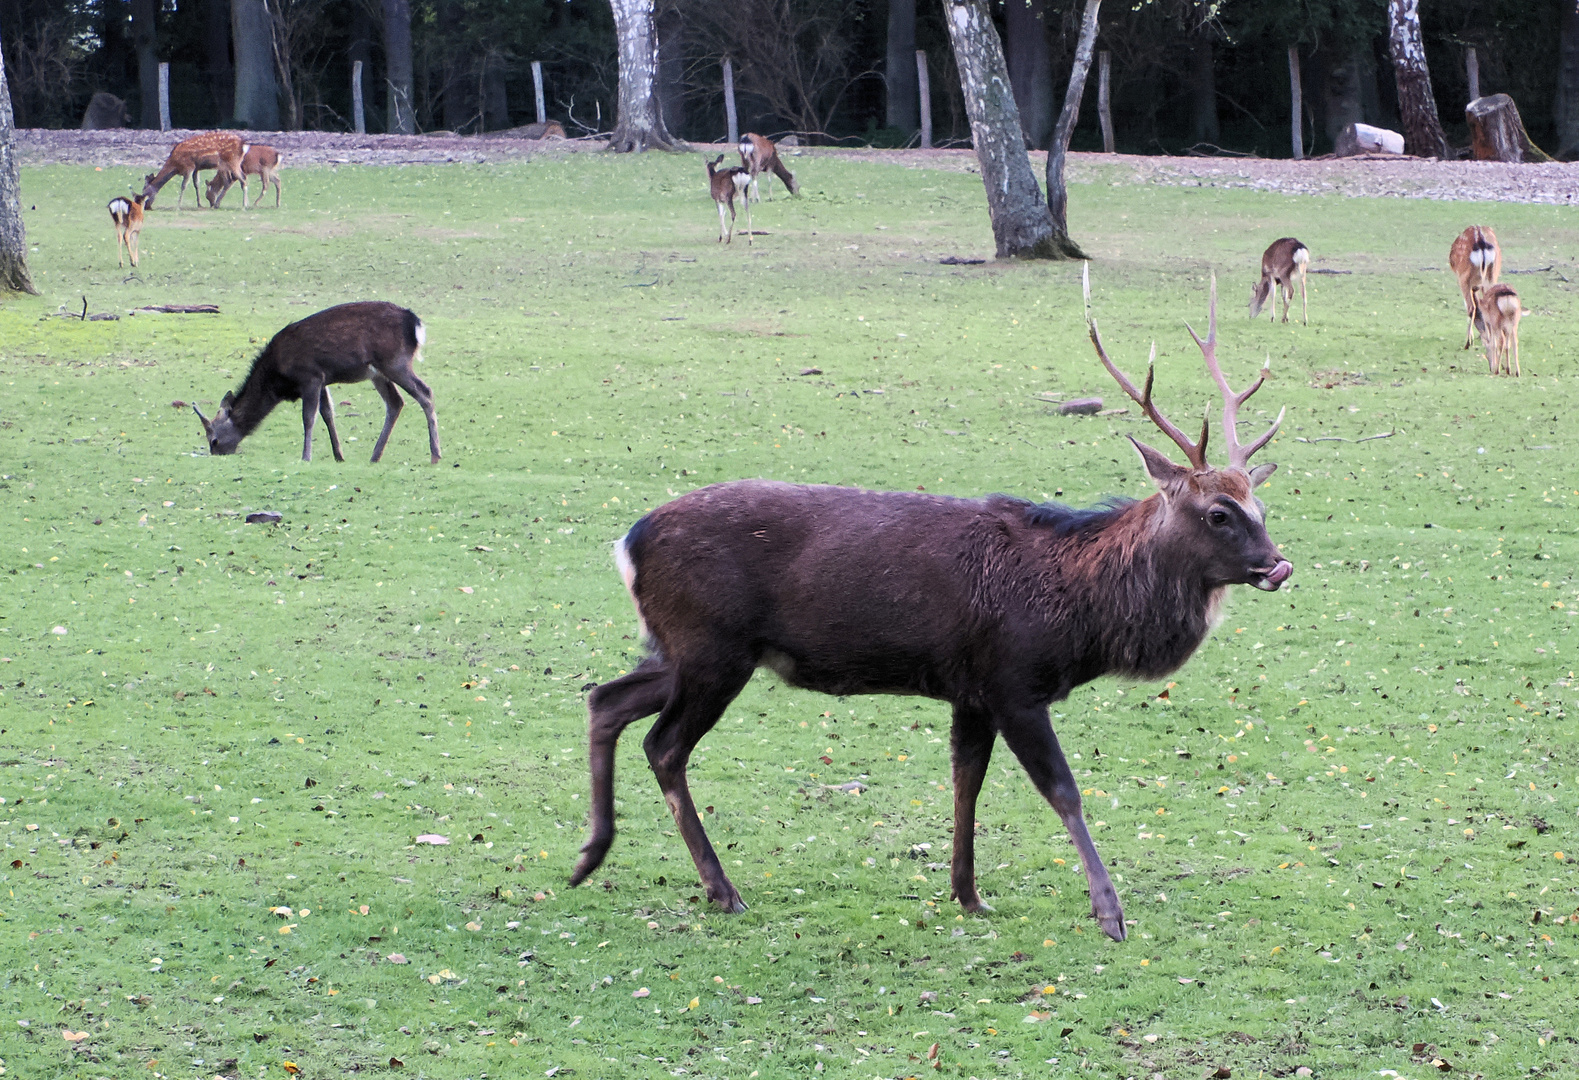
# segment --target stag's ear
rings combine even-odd
[[[1252,490],[1258,487],[1269,479],[1274,474],[1278,467],[1276,463],[1263,463],[1252,468],[1249,473]]]
[[[1182,486],[1190,475],[1190,470],[1174,463],[1159,451],[1131,437],[1130,438],[1142,460],[1148,473],[1164,494],[1170,494]]]
[[[233,405],[235,399],[233,392],[227,391],[223,396],[220,402],[220,408],[223,410],[229,410]]]

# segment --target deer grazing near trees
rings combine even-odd
[[[311,461],[314,420],[320,414],[327,427],[335,460],[344,461],[335,425],[330,385],[371,380],[387,406],[384,425],[370,459],[378,463],[403,404],[398,388],[410,395],[426,414],[432,464],[441,458],[432,390],[412,370],[426,337],[423,323],[413,312],[389,302],[367,301],[337,305],[289,325],[276,334],[258,356],[238,391],[225,394],[212,421],[193,405],[214,455],[234,454],[243,438],[253,432],[279,402],[301,400],[304,431],[302,461]]]
[[[107,205],[116,229],[118,266],[124,266],[123,253],[130,258],[131,265],[137,268],[139,259],[138,249],[140,232],[144,222],[144,204],[147,198],[140,193],[127,197],[115,197]]]
[[[1528,310],[1522,309],[1520,298],[1513,288],[1504,283],[1477,287],[1474,298],[1474,323],[1486,348],[1488,364],[1492,375],[1510,374],[1516,377],[1520,375],[1518,352],[1518,327],[1522,316],[1530,314]]]
[[[252,205],[256,206],[266,194],[271,182],[276,193],[276,208],[281,205],[281,184],[279,176],[280,156],[274,148],[265,145],[255,144],[248,147],[240,162],[241,176],[256,175],[260,178],[260,191]],[[207,184],[206,195],[210,206],[216,209],[236,180],[236,176],[222,170],[216,172]]]
[[[1471,348],[1477,325],[1477,294],[1482,288],[1496,285],[1501,272],[1502,258],[1495,233],[1490,227],[1470,226],[1457,237],[1450,248],[1449,263],[1458,280],[1466,309],[1467,323],[1465,349]]]
[[[731,913],[746,907],[707,838],[686,782],[688,756],[760,666],[770,667],[791,686],[832,694],[915,694],[951,703],[954,790],[953,893],[967,911],[986,911],[973,873],[976,805],[997,736],[1001,736],[1061,819],[1080,855],[1096,920],[1115,941],[1126,937],[1123,909],[1082,817],[1080,790],[1050,725],[1048,708],[1080,685],[1104,675],[1156,680],[1184,664],[1217,622],[1230,585],[1277,591],[1294,570],[1267,534],[1264,508],[1253,492],[1277,467],[1248,460],[1274,436],[1283,416],[1246,446],[1237,437],[1238,411],[1269,373],[1238,394],[1231,391],[1216,358],[1215,280],[1206,340],[1193,336],[1222,395],[1228,464],[1219,470],[1206,461],[1207,430],[1193,443],[1152,403],[1150,371],[1142,392],[1108,359],[1087,303],[1089,336],[1104,367],[1185,455],[1186,466],[1132,439],[1158,491],[1141,501],[1118,500],[1085,511],[994,494],[975,499],[743,480],[697,489],[647,513],[615,546],[615,558],[651,652],[628,674],[593,689],[589,697],[590,829],[569,882],[577,885],[599,868],[616,834],[613,772],[617,737],[633,721],[659,714],[643,743],[647,758],[712,902]]]
[[[191,179],[195,196],[201,204],[197,173],[202,170],[213,169],[240,179],[243,190],[243,204],[245,208],[246,179],[240,165],[248,147],[239,135],[231,132],[211,132],[181,141],[173,148],[159,172],[145,176],[145,210],[152,210],[156,194],[168,180],[179,174],[183,182],[178,197],[178,210],[182,206],[187,181]]]
[[[1270,317],[1276,320],[1276,301],[1273,288],[1278,289],[1283,301],[1283,322],[1288,323],[1288,312],[1291,302],[1293,281],[1297,276],[1301,289],[1303,320],[1308,327],[1308,305],[1306,299],[1306,275],[1309,259],[1309,250],[1300,241],[1291,237],[1277,239],[1263,254],[1261,266],[1261,279],[1254,288],[1250,302],[1250,317],[1255,318],[1269,299],[1274,300]]]
[[[758,182],[759,173],[771,171],[781,180],[792,195],[798,195],[799,189],[794,175],[782,162],[772,141],[755,133],[745,133],[741,138],[738,149],[743,166],[749,173],[751,191],[755,193],[756,201],[761,201],[763,185]]]
[[[715,160],[706,163],[711,196],[718,208],[720,227],[719,242],[731,243],[736,215],[734,200],[738,195],[742,198],[748,218],[747,236],[749,245],[753,243],[750,206],[745,194],[750,178],[748,171],[742,167],[717,168],[725,156],[721,153]],[[727,234],[725,216],[726,205],[728,213]]]

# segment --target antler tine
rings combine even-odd
[[[1083,285],[1089,334],[1099,359],[1129,397],[1136,402],[1157,427],[1170,437],[1185,454],[1192,467],[1198,469],[1206,469],[1204,450],[1206,438],[1204,428],[1200,444],[1191,443],[1181,430],[1166,418],[1156,407],[1151,398],[1156,350],[1155,341],[1152,345],[1144,391],[1138,391],[1128,378],[1109,358],[1101,341],[1096,321],[1090,312],[1089,291],[1089,263],[1083,270]]]
[[[1242,392],[1235,394],[1228,382],[1215,355],[1216,335],[1216,281],[1214,272],[1211,277],[1208,337],[1204,340],[1186,323],[1187,329],[1202,353],[1209,371],[1219,388],[1224,403],[1223,422],[1228,447],[1230,467],[1245,468],[1249,458],[1272,438],[1282,421],[1283,411],[1267,432],[1247,447],[1240,445],[1237,435],[1237,416],[1240,406],[1261,387],[1270,374],[1270,358],[1269,354],[1256,380]]]

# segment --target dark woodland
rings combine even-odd
[[[543,64],[548,116],[574,137],[613,130],[618,70],[614,23],[608,0],[191,0],[0,0],[0,43],[18,127],[77,127],[95,91],[122,97],[133,126],[158,126],[149,65],[171,64],[171,122],[178,128],[257,127],[351,130],[351,62],[363,60],[368,131],[384,131],[401,121],[389,89],[403,84],[403,64],[392,74],[385,53],[410,41],[410,110],[416,131],[493,132],[536,120],[531,61]],[[1337,131],[1355,119],[1400,131],[1395,80],[1388,52],[1386,0],[1149,0],[1103,8],[1096,48],[1111,53],[1115,145],[1120,152],[1290,154],[1289,46],[1300,50],[1305,153],[1330,153]],[[895,103],[889,101],[888,60],[922,50],[928,56],[936,145],[965,145],[969,124],[939,0],[658,0],[659,92],[666,127],[679,139],[708,143],[726,138],[720,61],[732,58],[743,130],[799,135],[804,142],[902,146],[916,141],[913,63],[894,73]],[[1579,15],[1572,0],[1420,0],[1420,20],[1438,114],[1452,148],[1466,147],[1467,50],[1477,52],[1481,93],[1511,94],[1533,141],[1562,158],[1579,154]],[[1082,5],[1076,0],[994,0],[991,4],[1030,145],[1046,148],[1070,72]],[[1088,80],[1072,150],[1100,150],[1095,77]],[[275,102],[258,103],[272,68]],[[388,22],[409,11],[409,33]],[[248,72],[239,109],[237,69]]]

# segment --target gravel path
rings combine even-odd
[[[1422,198],[1444,200],[1571,204],[1579,190],[1579,163],[1521,164],[1432,160],[1392,156],[1296,161],[1279,159],[1178,157],[1071,153],[1069,181],[1240,188],[1289,194]],[[602,150],[603,140],[528,140],[507,135],[459,136],[443,133],[413,136],[361,135],[320,132],[257,132],[254,136],[281,151],[287,166],[357,164],[393,165],[497,162]],[[65,163],[158,168],[174,142],[200,132],[178,130],[166,133],[131,129],[100,131],[18,129],[15,136],[23,164]],[[977,160],[971,150],[883,150],[818,147],[786,151],[786,157],[827,157],[891,163],[911,167],[975,173]],[[712,154],[731,149],[723,145],[693,144],[698,152]],[[1038,173],[1045,167],[1045,154],[1031,154]]]

